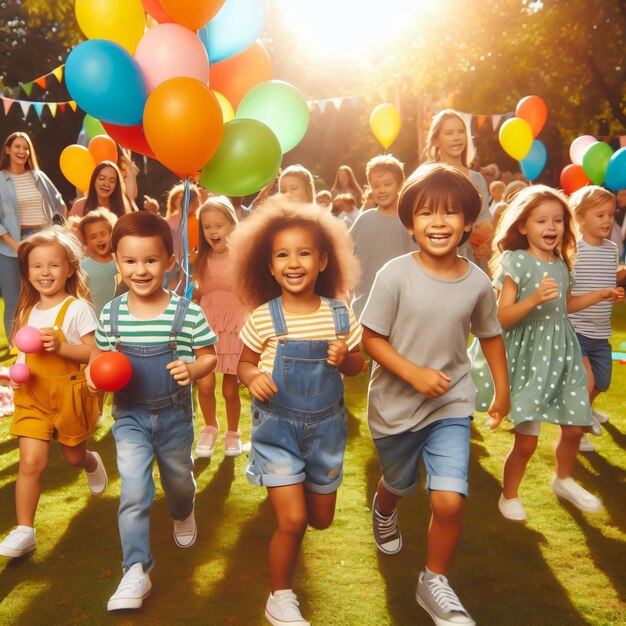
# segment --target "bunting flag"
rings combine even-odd
[[[3,97],[0,99],[2,99],[4,110],[5,115],[8,115],[10,109],[14,101],[14,100],[7,98]]]
[[[72,100],[63,102],[35,102],[15,99],[0,95],[3,105],[4,114],[8,115],[11,108],[14,103],[18,103],[22,111],[23,117],[26,118],[32,106],[35,111],[39,119],[47,106],[52,117],[56,117],[57,110],[61,111],[61,114],[65,112],[67,106],[69,106],[74,113],[77,109],[77,105],[76,102]]]
[[[49,72],[30,81],[26,82],[19,82],[19,85],[26,94],[28,96],[30,96],[32,90],[33,84],[37,84],[42,90],[46,90],[47,86],[47,78],[51,76],[55,77],[60,84],[62,82],[64,70],[64,65],[60,65]]]
[[[30,96],[32,91],[33,83],[34,82],[30,82],[26,83],[20,83],[20,86],[27,96]]]
[[[346,101],[354,107],[356,107],[361,99],[361,96],[346,96],[344,97],[337,97],[324,99],[312,100],[307,101],[308,108],[312,111],[317,108],[323,114],[330,104],[338,111],[342,105]]]

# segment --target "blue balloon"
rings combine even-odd
[[[611,157],[608,164],[605,177],[604,185],[610,190],[616,192],[622,189],[626,189],[626,146],[616,151]]]
[[[198,32],[199,36],[207,51],[211,63],[215,63],[232,57],[244,51],[258,39],[264,29],[268,13],[267,0],[226,0],[221,9],[209,23]]]
[[[535,139],[532,144],[530,150],[525,158],[519,162],[522,172],[528,180],[533,181],[542,172],[547,160],[547,150],[541,141]]]
[[[100,121],[125,126],[132,126],[142,123],[144,109],[147,97],[147,89],[140,67],[131,55],[119,45],[108,40],[91,39],[84,42],[75,47],[67,58],[65,69],[65,78],[68,91],[79,107]]]

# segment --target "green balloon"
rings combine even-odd
[[[300,91],[288,83],[276,80],[271,80],[259,84],[248,91],[237,108],[236,119],[255,119],[267,125],[274,133],[278,139],[284,154],[295,147],[303,138],[308,128],[310,113],[307,103]]]
[[[604,183],[606,172],[610,159],[613,154],[613,150],[610,145],[601,141],[589,146],[584,152],[582,160],[582,166],[584,171],[593,184],[600,185]]]
[[[255,193],[275,177],[282,160],[282,155],[280,145],[274,133],[263,123],[250,119],[234,119],[224,125],[222,141],[216,153],[201,171],[199,182],[206,189],[214,193],[229,196],[243,196]]]
[[[89,114],[86,114],[84,120],[83,125],[86,132],[90,140],[99,135],[108,135],[101,122],[97,119]]]

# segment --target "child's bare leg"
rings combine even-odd
[[[241,410],[241,403],[239,393],[239,383],[236,375],[230,374],[223,374],[222,392],[225,402],[228,430],[235,432],[238,430]]]
[[[19,449],[20,453],[18,474],[16,484],[16,508],[17,524],[21,526],[34,527],[35,515],[42,488],[42,477],[48,463],[50,442],[46,441],[24,437],[19,437]]]
[[[305,488],[304,492],[305,496],[308,516],[308,524],[315,529],[322,530],[328,528],[333,521],[336,503],[336,492],[329,494],[322,494],[316,493]]]
[[[60,447],[62,454],[67,463],[75,467],[81,468],[90,473],[94,472],[97,468],[98,464],[94,455],[86,449],[87,443],[86,441],[76,446],[69,446],[61,444]]]
[[[583,427],[575,426],[561,426],[561,435],[556,450],[556,455],[557,467],[556,474],[559,479],[571,477],[575,466],[581,438],[583,434]]]
[[[431,572],[445,575],[449,568],[460,538],[463,525],[464,497],[459,493],[447,491],[431,491],[430,498],[432,514],[428,532],[428,541],[426,566]]]
[[[210,373],[210,374],[202,378],[197,381],[198,387],[198,395],[200,405],[206,425],[219,428],[216,417],[216,403],[215,394],[216,378],[214,373]]]
[[[503,487],[503,494],[506,499],[518,498],[518,489],[524,475],[527,464],[537,448],[538,436],[520,434],[516,430],[514,445],[505,462],[504,468]]]
[[[391,514],[395,508],[400,497],[390,492],[385,488],[381,479],[378,484],[377,489],[377,505],[379,512],[386,516]]]
[[[272,593],[279,590],[290,589],[302,539],[306,530],[308,521],[307,506],[302,483],[288,486],[268,488],[268,494],[277,518],[278,526],[271,540],[269,552],[270,580]]]

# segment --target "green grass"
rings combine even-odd
[[[198,541],[192,549],[182,550],[173,545],[171,521],[159,486],[152,514],[152,545],[156,566],[152,574],[153,592],[140,611],[108,615],[105,604],[119,582],[121,554],[116,519],[119,485],[109,416],[97,428],[93,448],[99,451],[109,471],[110,488],[102,498],[89,497],[84,475],[65,465],[54,443],[37,517],[38,549],[30,556],[15,560],[0,559],[0,624],[195,624],[252,626],[266,624],[262,613],[268,590],[267,549],[275,521],[264,490],[249,485],[245,477],[246,456],[226,460],[218,447],[213,460],[196,462]],[[597,406],[613,416],[603,435],[592,440],[599,452],[582,457],[575,476],[583,485],[604,498],[605,509],[596,515],[584,514],[558,501],[549,488],[557,429],[546,427],[521,489],[529,518],[527,526],[504,521],[497,510],[503,460],[513,440],[510,425],[488,433],[483,415],[477,415],[473,431],[469,497],[467,501],[464,536],[449,576],[454,588],[480,625],[605,625],[626,623],[626,500],[625,496],[626,444],[626,367],[615,363],[612,390],[598,399]],[[391,558],[378,554],[371,537],[369,504],[380,473],[365,418],[367,377],[363,375],[346,383],[346,398],[350,413],[345,479],[339,493],[336,519],[330,530],[307,532],[294,584],[304,614],[316,626],[411,625],[432,623],[413,598],[417,574],[424,561],[429,508],[423,489],[400,503],[400,521],[404,537],[403,552]],[[0,535],[4,536],[15,524],[13,499],[18,457],[16,440],[9,435],[10,419],[0,420]],[[626,310],[620,306],[613,339],[615,348],[626,339]],[[249,396],[244,391],[243,437],[249,437]]]

